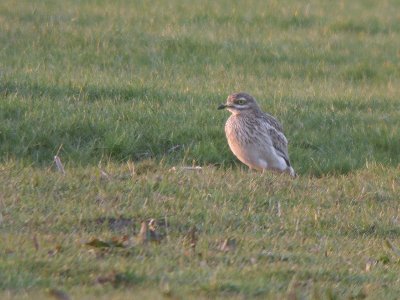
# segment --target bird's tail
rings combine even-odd
[[[290,166],[287,170],[290,175],[295,178],[296,177],[298,176],[293,168]]]

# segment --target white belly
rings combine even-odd
[[[228,140],[229,145],[231,150],[238,159],[245,164],[251,168],[260,170],[267,169],[274,169],[278,170],[283,171],[287,169],[287,165],[285,160],[281,157],[277,155],[274,149],[271,145],[265,144],[260,147],[253,144],[242,145]]]

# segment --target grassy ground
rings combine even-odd
[[[400,195],[400,101],[400,26],[397,1],[307,1],[201,1],[10,1],[0,2],[0,257],[0,298],[114,299],[139,298],[313,298],[396,299],[400,293],[400,209],[398,200]],[[290,143],[289,152],[299,178],[294,180],[281,175],[252,173],[235,161],[226,144],[223,127],[227,114],[215,109],[230,93],[243,90],[254,94],[263,108],[281,120]],[[51,160],[57,152],[65,166],[66,176],[58,172]],[[140,233],[141,223],[146,223],[155,218],[157,226]],[[184,167],[202,165],[201,171]]]

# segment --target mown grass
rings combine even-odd
[[[65,175],[8,163],[2,170],[3,193],[2,228],[3,233],[2,272],[2,289],[12,294],[22,290],[42,291],[48,288],[62,288],[79,298],[94,293],[105,293],[104,298],[113,297],[132,289],[157,289],[159,298],[163,293],[178,297],[225,297],[235,296],[280,298],[289,293],[288,283],[295,278],[295,294],[318,297],[357,297],[362,294],[375,298],[381,295],[394,298],[400,292],[398,279],[399,257],[385,245],[386,239],[396,244],[399,233],[398,206],[398,171],[376,166],[345,176],[317,178],[304,177],[294,181],[284,176],[267,175],[263,176],[239,170],[223,170],[213,167],[205,167],[202,171],[168,170],[163,165],[141,164],[137,166],[138,175],[132,175],[132,169],[128,165],[110,164],[103,168],[111,177],[102,178],[97,167],[74,168]],[[106,241],[124,235],[132,237],[138,234],[141,221],[151,218],[159,220],[159,231],[168,234],[159,244],[142,245],[138,242],[130,243],[127,249],[94,250],[85,244],[95,237]],[[237,245],[232,251],[224,252],[219,250],[225,238],[235,239]],[[187,241],[188,232],[194,227],[198,230],[195,250]],[[115,272],[119,277],[99,285],[97,279]],[[162,285],[166,279],[169,284],[166,292]],[[366,266],[371,260],[373,265],[367,273]],[[126,220],[117,225],[113,220]],[[102,222],[107,217],[111,222]]]
[[[395,1],[301,2],[289,1],[210,1],[195,3],[180,1],[67,1],[4,1],[0,3],[0,209],[1,250],[0,275],[0,298],[54,297],[54,289],[64,291],[74,298],[126,299],[135,295],[141,298],[284,298],[397,298],[400,292],[398,246],[399,226],[399,168],[400,130],[399,73],[400,25],[397,14],[400,5]],[[251,173],[237,162],[227,147],[223,127],[227,114],[215,110],[230,92],[246,90],[256,97],[263,108],[281,120],[290,143],[289,152],[299,178],[295,180],[274,174]],[[162,241],[143,246],[137,240],[141,222],[152,218],[158,221]],[[125,248],[96,249],[85,244],[95,238],[106,241],[124,236]],[[57,152],[65,166],[66,176],[59,174],[51,161]],[[230,251],[220,251],[224,239],[231,239],[234,245]],[[204,167],[201,171],[182,168],[197,165]],[[194,227],[197,233],[195,243],[189,236]]]

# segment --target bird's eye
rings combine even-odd
[[[246,101],[242,99],[238,100],[237,99],[237,103],[240,105],[246,104],[245,103]]]

